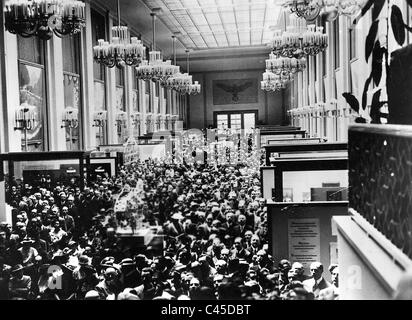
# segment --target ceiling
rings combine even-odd
[[[184,47],[196,50],[220,48],[225,48],[259,46],[266,45],[270,40],[273,34],[269,27],[277,24],[281,9],[278,0],[140,0],[151,10],[159,7],[162,11],[159,18],[172,33],[179,32],[178,38]]]
[[[134,35],[140,35],[146,46],[150,48],[153,33],[151,15],[152,8],[163,8],[162,12],[156,21],[156,49],[161,50],[165,60],[173,58],[172,43],[172,36],[177,30],[181,33],[177,42],[177,63],[186,71],[186,56],[185,49],[189,48],[193,49],[190,55],[190,72],[239,69],[240,65],[244,69],[264,69],[266,59],[270,51],[267,45],[273,34],[270,30],[270,26],[280,24],[279,13],[281,8],[275,4],[281,0],[124,0],[120,0],[122,23],[128,25]],[[116,20],[117,0],[90,0],[93,8],[100,8],[101,12],[109,11],[111,16]],[[209,63],[212,58],[214,63]]]

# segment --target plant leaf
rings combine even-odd
[[[403,45],[405,41],[405,24],[403,20],[402,13],[399,7],[395,5],[392,6],[391,19],[391,25],[392,29],[395,39],[399,45]]]
[[[384,5],[386,1],[387,0],[375,0],[374,3],[374,5],[372,9],[372,21],[375,21],[379,16],[380,12],[381,12]]]
[[[366,39],[365,46],[365,58],[367,62],[373,50],[376,37],[378,30],[379,21],[374,21],[376,22],[373,22],[370,28],[368,35]]]
[[[371,123],[379,124],[381,123],[380,116],[381,113],[380,110],[381,107],[380,102],[381,89],[380,89],[374,93],[372,100],[370,114],[371,119]]]
[[[359,102],[358,100],[353,94],[349,93],[343,93],[342,95],[345,99],[346,101],[355,112],[359,113]]]
[[[365,82],[365,84],[362,96],[362,109],[365,110],[367,106],[367,94],[371,80],[372,80],[372,74]]]
[[[374,3],[375,0],[368,0],[368,1],[362,9],[361,12],[361,16],[364,16],[368,11]]]
[[[408,32],[412,32],[412,27],[409,26],[405,24],[404,26],[405,28]]]
[[[372,55],[372,76],[375,84],[378,86],[380,82],[382,74],[382,68],[383,56],[385,52],[386,48],[381,47],[379,40],[375,43],[375,46]]]
[[[362,117],[358,117],[355,119],[355,123],[367,123],[366,119],[365,119]]]

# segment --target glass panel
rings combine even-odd
[[[105,17],[93,10],[91,10],[91,16],[92,34],[92,38],[93,46],[96,45],[99,39],[104,39],[106,38],[105,33],[106,35],[105,28]],[[105,71],[105,67],[102,65],[95,62],[93,64],[94,74],[94,78],[97,79],[104,81]]]
[[[245,113],[244,116],[244,128],[245,130],[254,129],[255,127],[256,116],[255,113]]]
[[[19,36],[17,36],[18,50],[18,58],[25,61],[32,62],[38,64],[44,64],[43,45],[42,41],[38,37],[34,37],[26,38]]]
[[[241,119],[241,114],[230,114],[230,128],[235,130],[240,129],[242,128]]]
[[[64,74],[64,92],[65,108],[72,108],[80,110],[80,76],[69,74]],[[80,150],[80,136],[79,129],[80,111],[78,114],[78,120],[71,123],[66,123],[66,144],[67,150]]]
[[[339,33],[339,17],[333,22],[334,38],[333,44],[334,46],[334,68],[336,69],[340,67],[340,52]]]
[[[295,202],[318,201],[348,201],[348,170],[321,170],[319,171],[305,171],[283,172],[283,198],[284,202]]]
[[[63,62],[63,70],[67,72],[76,73],[74,74],[79,74],[80,53],[79,42],[79,35],[77,34],[70,37],[63,37],[62,40]]]
[[[20,105],[25,104],[34,109],[34,119],[29,119],[30,129],[26,131],[27,136],[25,140],[24,132],[22,132],[22,139],[23,151],[25,146],[27,151],[44,151],[44,133],[43,118],[46,108],[45,78],[43,68],[27,65],[23,63],[19,63],[19,81],[20,101]],[[25,143],[27,138],[27,144]]]
[[[116,66],[115,70],[116,80],[116,85],[119,86],[124,86],[124,68],[117,68]]]
[[[121,87],[117,86],[116,89],[116,108],[117,110],[121,110],[125,111],[125,107],[124,92],[124,87]]]
[[[94,81],[94,110],[96,111],[101,110],[105,110],[105,86],[104,82],[98,81]],[[96,129],[96,145],[104,144],[105,139],[104,141],[105,130],[99,127],[97,131]]]
[[[133,110],[134,112],[138,112],[140,111],[139,104],[139,92],[136,90],[132,90],[132,102]]]
[[[217,117],[217,128],[223,130],[228,128],[228,115],[226,114],[218,114]]]

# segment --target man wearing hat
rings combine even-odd
[[[22,255],[23,259],[23,266],[27,268],[29,268],[33,266],[35,262],[35,259],[38,255],[38,251],[33,247],[32,246],[35,242],[30,238],[26,236],[21,242],[22,246],[22,247],[18,249]]]
[[[98,292],[101,299],[105,300],[111,295],[115,295],[115,298],[121,291],[121,285],[119,277],[119,271],[112,267],[110,267],[105,270],[103,274],[104,278],[97,286],[96,284],[95,290]]]
[[[73,272],[73,278],[75,282],[76,289],[75,290],[78,299],[83,299],[88,291],[93,290],[99,282],[96,271],[93,267],[90,266],[90,262],[88,257],[82,254],[79,258],[79,265]]]
[[[11,272],[11,277],[9,281],[9,294],[11,299],[28,299],[31,287],[31,277],[23,274],[23,266],[20,264],[16,264],[18,265],[13,266]]]
[[[137,270],[135,262],[130,258],[124,258],[120,263],[121,272],[121,276],[120,280],[123,288],[132,288],[137,287],[140,281],[140,272]]]

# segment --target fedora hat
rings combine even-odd
[[[128,258],[126,258],[124,259],[120,262],[121,267],[122,266],[134,266],[135,264],[133,260],[134,259]]]
[[[23,244],[33,244],[35,241],[30,238],[26,236],[21,242]]]
[[[87,256],[83,255],[81,256],[80,256],[78,260],[79,260],[79,265],[83,266],[88,265],[89,265],[89,258]]]

